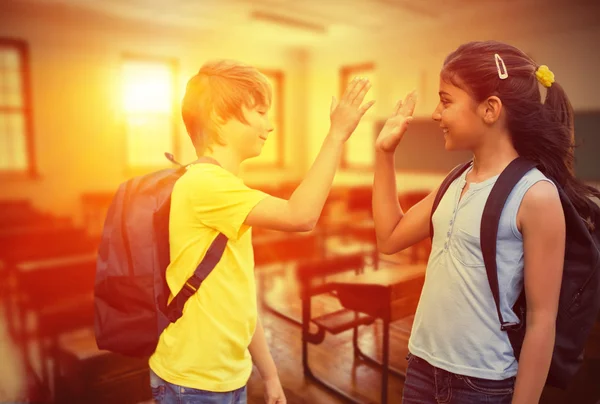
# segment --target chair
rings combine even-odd
[[[140,401],[151,397],[148,381],[147,359],[128,358],[106,351],[102,351],[97,348],[93,331],[94,317],[94,307],[93,300],[96,260],[95,253],[47,260],[42,260],[24,263],[17,267],[17,281],[19,301],[19,310],[23,323],[28,312],[36,318],[36,329],[32,332],[24,328],[22,336],[25,352],[28,360],[30,341],[38,341],[42,367],[42,382],[53,393],[56,402],[76,402],[95,403],[108,402],[108,397],[117,402],[136,402],[122,399],[137,390],[136,400]],[[134,386],[145,386],[145,389],[135,389]],[[129,383],[129,388],[123,388],[124,383]]]
[[[346,393],[328,382],[317,377],[310,368],[308,356],[308,344],[321,344],[324,340],[327,332],[335,335],[351,329],[353,330],[353,343],[355,356],[359,354],[358,343],[358,326],[372,324],[375,319],[365,314],[346,309],[342,309],[314,318],[311,314],[311,301],[313,297],[331,292],[335,289],[327,282],[315,285],[314,281],[328,275],[338,274],[352,271],[356,274],[362,273],[364,266],[364,257],[361,253],[356,255],[330,257],[300,264],[298,268],[297,275],[301,286],[302,308],[302,360],[304,375],[326,388],[351,401],[356,401]],[[316,324],[318,328],[314,334],[310,332],[310,323]]]

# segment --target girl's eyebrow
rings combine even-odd
[[[450,97],[450,94],[444,91],[441,91],[438,93],[440,97],[442,96],[446,96]]]

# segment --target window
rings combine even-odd
[[[163,153],[170,152],[176,155],[177,149],[177,124],[175,118],[175,78],[176,62],[169,60],[126,57],[122,67],[122,97],[125,120],[124,124],[125,128],[127,167],[131,169],[147,169],[164,166],[169,164]]]
[[[28,47],[24,41],[0,38],[0,173],[26,173],[32,176],[36,176],[36,171],[33,142],[31,101],[30,97]]]
[[[269,135],[268,139],[263,147],[261,154],[258,157],[250,159],[246,164],[248,168],[271,168],[275,167],[280,168],[284,166],[284,138],[285,134],[283,124],[284,75],[282,71],[274,70],[263,70],[259,70],[269,79],[273,90],[271,107],[269,113],[274,129]]]
[[[377,105],[376,103],[363,117],[361,121],[352,135],[345,145],[342,160],[342,168],[348,169],[360,169],[373,167],[375,153],[374,148],[375,136],[374,129],[376,121],[376,115],[373,110]],[[354,77],[359,76],[365,77],[369,79],[372,86],[364,100],[364,103],[376,98],[377,85],[375,73],[375,66],[371,63],[367,63],[359,65],[347,66],[340,68],[340,98],[343,94],[348,84]]]

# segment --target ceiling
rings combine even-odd
[[[140,22],[155,23],[188,30],[226,30],[234,33],[258,35],[276,42],[280,41],[288,44],[305,45],[363,35],[368,35],[405,30],[450,24],[454,21],[481,23],[486,17],[500,9],[518,16],[525,8],[533,13],[551,10],[557,15],[564,14],[564,9],[572,10],[596,3],[590,0],[373,0],[168,0],[79,0],[20,0],[44,5],[82,9],[110,17]],[[576,20],[570,24],[577,24]]]

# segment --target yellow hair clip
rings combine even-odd
[[[552,71],[546,65],[542,65],[536,70],[535,74],[537,79],[544,87],[548,88],[554,83],[555,79],[555,77]]]

